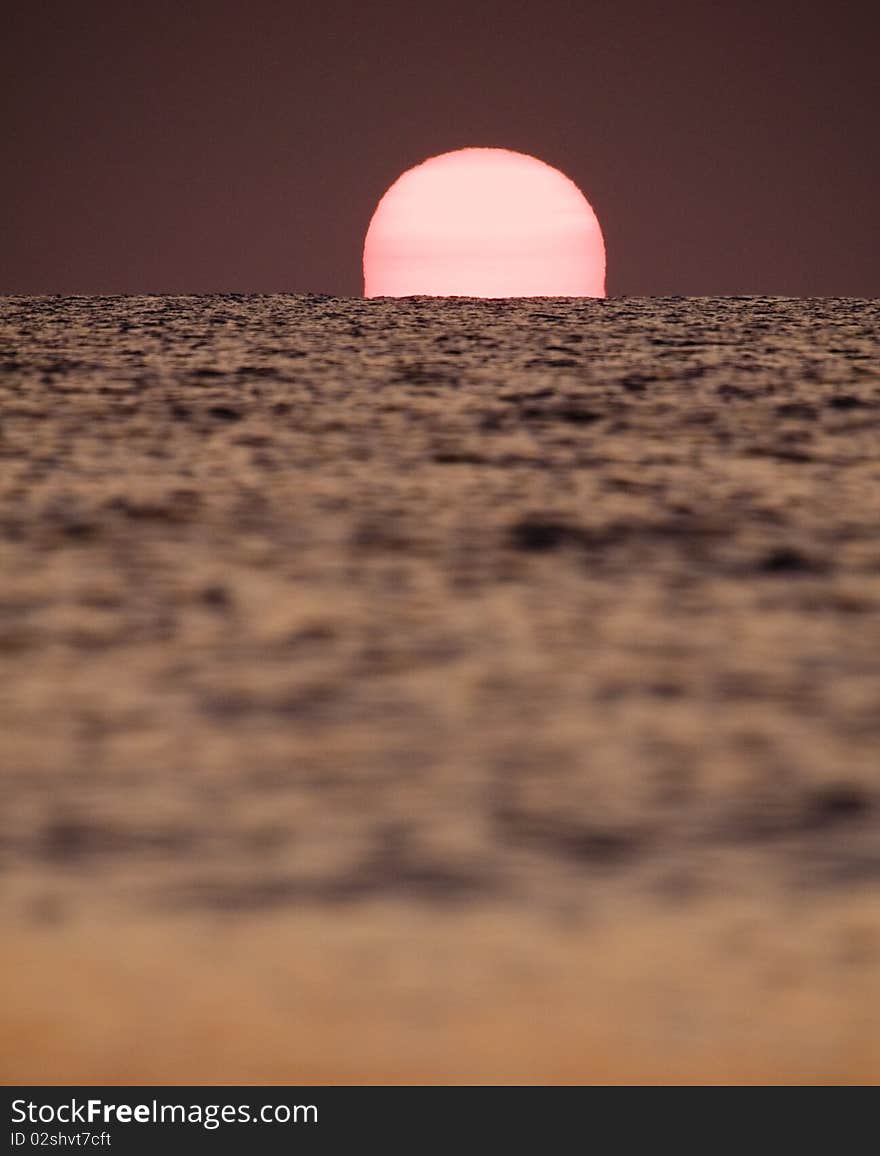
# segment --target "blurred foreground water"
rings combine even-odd
[[[880,1066],[880,302],[828,299],[390,300],[222,296],[178,298],[4,298],[0,304],[0,695],[2,822],[3,1079],[35,1082],[872,1080]]]

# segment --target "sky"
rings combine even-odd
[[[432,155],[469,145],[525,151],[562,170],[583,190],[599,217],[607,246],[609,295],[750,294],[880,296],[880,72],[876,62],[880,6],[859,0],[816,2],[674,0],[388,1],[356,4],[351,0],[150,0],[142,5],[92,0],[72,4],[43,0],[5,12],[0,58],[3,142],[0,190],[0,293],[303,292],[360,295],[363,239],[376,203],[401,172]]]

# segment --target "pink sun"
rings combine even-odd
[[[369,225],[364,248],[364,293],[366,297],[419,295],[493,297],[554,296],[605,297],[605,247],[597,216],[580,190],[566,175],[531,156],[497,148],[468,148],[436,156],[403,173],[382,197]]]

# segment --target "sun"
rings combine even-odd
[[[509,297],[550,296],[605,297],[605,246],[597,216],[579,188],[560,171],[531,156],[500,148],[467,148],[435,156],[403,173],[382,197],[371,219],[364,245],[364,293],[365,297],[421,295],[438,296]]]

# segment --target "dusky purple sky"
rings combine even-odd
[[[403,170],[436,153],[472,144],[529,152],[564,171],[581,187],[599,215],[607,243],[609,294],[691,294],[880,295],[879,5],[864,2],[657,0],[533,0],[355,3],[350,0],[153,0],[142,5],[106,0],[19,3],[4,15],[0,54],[4,140],[0,209],[0,293],[302,291],[360,295],[362,239],[379,197]]]

